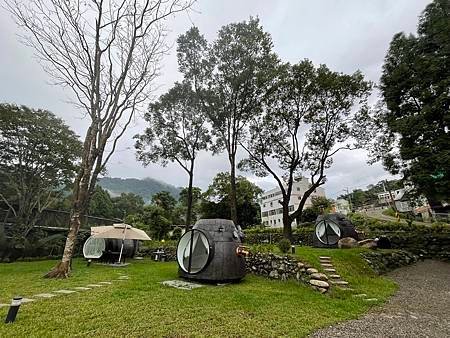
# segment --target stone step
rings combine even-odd
[[[319,259],[331,259],[331,257],[327,256],[319,256]]]
[[[328,278],[337,279],[341,278],[341,276],[337,274],[332,274],[328,276],[330,277]]]
[[[337,280],[331,280],[333,281],[329,281],[333,284],[342,286],[350,284],[346,281],[340,280],[335,281]]]
[[[379,300],[376,298],[367,298],[363,300],[369,302],[375,302]]]
[[[333,265],[332,264],[326,263],[322,263],[320,264],[324,267],[331,267],[332,269]]]
[[[101,287],[104,285],[100,284],[88,284],[87,287]]]
[[[337,288],[344,291],[349,291],[354,292],[355,290],[355,289],[345,286],[334,286]]]
[[[50,293],[42,293],[34,295],[34,297],[43,298],[51,298],[57,296],[57,295]]]
[[[32,302],[36,301],[34,300],[36,299],[27,298],[22,298],[22,304]]]
[[[108,281],[105,281],[97,283],[100,284],[110,285],[113,283]]]
[[[82,291],[90,290],[93,288],[85,287],[74,287],[74,289]]]
[[[325,268],[324,271],[329,272],[335,272],[337,271],[333,268]]]
[[[358,298],[363,298],[367,297],[367,294],[363,293],[359,294],[353,295],[353,297]]]
[[[73,290],[68,290],[63,289],[59,290],[53,291],[54,293],[69,294],[77,292]]]

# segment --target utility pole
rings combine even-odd
[[[348,187],[345,189],[343,190],[346,191],[346,192],[348,196],[349,202],[349,206],[351,213],[353,210],[352,205],[351,192],[350,194],[349,189]]]

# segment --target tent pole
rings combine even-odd
[[[123,251],[125,237],[127,226],[125,223],[125,227],[123,232],[123,236],[122,240],[120,253],[119,258],[119,262],[118,260],[119,265],[121,263],[121,259]]]

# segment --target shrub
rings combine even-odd
[[[287,239],[281,239],[278,244],[278,247],[282,253],[288,253],[291,247],[291,242]]]

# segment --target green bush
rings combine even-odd
[[[291,242],[287,239],[281,239],[278,243],[278,247],[282,253],[288,253],[291,247]]]

